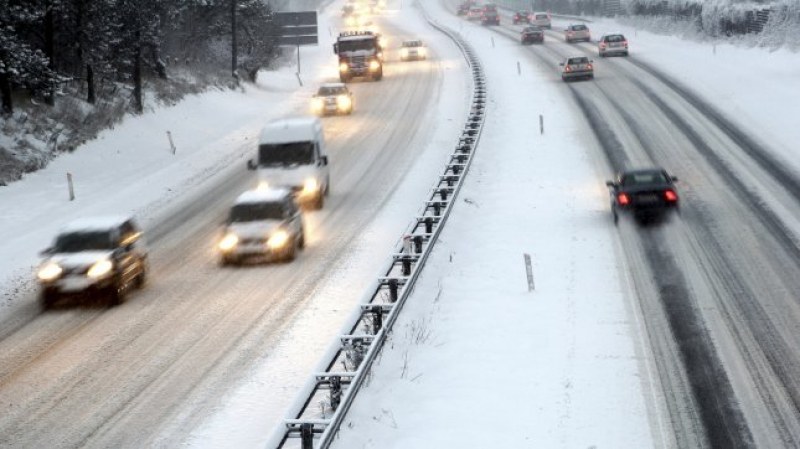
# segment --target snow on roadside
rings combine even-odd
[[[615,247],[603,181],[605,174],[592,154],[601,154],[582,120],[576,117],[560,81],[533,63],[522,48],[502,38],[493,46],[490,31],[463,23],[432,2],[424,6],[440,21],[470,38],[487,72],[490,103],[484,133],[472,168],[449,221],[372,374],[369,384],[360,392],[333,447],[342,448],[367,447],[423,448],[432,447],[652,447],[658,417],[648,407],[649,377],[637,344],[637,328],[615,258]],[[522,253],[529,252],[534,260],[535,291],[527,292]],[[546,134],[539,135],[537,116],[546,113]],[[523,61],[522,76],[516,75],[515,61]],[[415,9],[404,9],[406,16],[416,15]]]

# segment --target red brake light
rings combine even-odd
[[[620,205],[624,206],[630,204],[630,199],[629,197],[626,193],[622,192],[617,195],[617,201]]]
[[[592,64],[587,64],[587,68],[590,70],[593,70],[593,68]]]
[[[628,42],[627,41],[623,41],[623,45],[626,47],[628,46]]]
[[[566,72],[570,72],[572,71],[571,66],[567,65],[565,66],[565,70]]]
[[[664,191],[665,199],[669,202],[674,202],[678,201],[678,197],[675,191],[669,189]]]
[[[600,44],[600,48],[604,48],[606,47],[606,43],[605,42],[601,42]]]

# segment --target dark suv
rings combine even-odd
[[[41,254],[45,257],[38,271],[37,276],[42,289],[41,294],[42,305],[47,308],[62,296],[93,294],[106,294],[113,306],[122,303],[127,292],[133,287],[139,288],[144,285],[147,273],[147,254],[142,237],[142,232],[131,217],[97,217],[73,221],[62,228],[51,247],[46,249]]]

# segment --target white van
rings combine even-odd
[[[248,160],[248,168],[258,171],[260,187],[283,188],[292,190],[298,203],[316,209],[321,209],[330,189],[329,167],[321,121],[315,117],[298,117],[276,120],[264,127],[260,135],[257,160]]]

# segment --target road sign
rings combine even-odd
[[[301,12],[278,12],[274,13],[278,32],[277,36],[279,45],[290,45],[294,46],[309,45],[318,45],[318,34],[317,11],[303,11]]]

